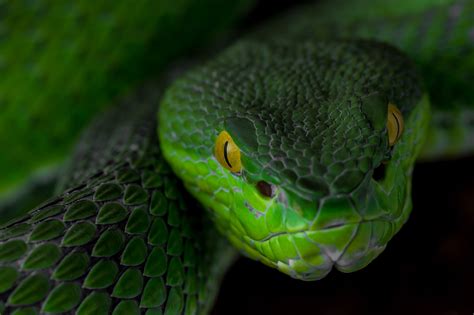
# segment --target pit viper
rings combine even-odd
[[[380,254],[409,217],[411,209],[411,180],[416,160],[464,155],[473,152],[474,118],[472,84],[474,77],[474,0],[413,1],[336,1],[303,6],[261,26],[208,60],[148,84],[127,97],[114,108],[96,119],[83,135],[60,181],[60,193],[25,215],[3,225],[0,234],[0,309],[3,314],[71,313],[84,314],[207,314],[219,289],[219,281],[238,252],[300,280],[319,280],[335,269],[350,273],[365,267]]]

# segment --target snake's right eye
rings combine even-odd
[[[222,131],[217,138],[215,143],[214,154],[218,162],[225,168],[229,170],[234,173],[239,173],[242,167],[241,163],[241,159],[240,150],[233,140],[229,133]]]

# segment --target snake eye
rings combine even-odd
[[[216,158],[221,165],[225,168],[229,170],[234,173],[239,173],[242,167],[241,162],[240,150],[233,140],[231,136],[226,131],[222,131],[217,138],[215,144],[214,153]]]
[[[389,141],[389,145],[392,146],[398,141],[401,136],[403,132],[404,126],[404,120],[401,112],[396,106],[389,102],[388,108],[388,112],[387,125]]]

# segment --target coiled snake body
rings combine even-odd
[[[420,153],[426,158],[470,153],[474,97],[468,87],[474,77],[474,1],[371,3],[364,0],[338,5],[338,1],[303,8],[273,22],[248,35],[205,64],[185,73],[171,84],[151,84],[125,100],[112,111],[97,120],[84,135],[62,181],[63,193],[0,229],[0,308],[5,313],[151,314],[206,313],[218,289],[220,277],[235,255],[222,234],[241,252],[297,279],[320,280],[334,267],[346,273],[362,269],[384,250],[387,243],[408,218],[411,208],[411,180],[414,164]],[[197,202],[210,211],[203,212]]]

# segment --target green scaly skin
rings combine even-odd
[[[303,42],[268,41],[248,39],[240,42],[226,51],[217,59],[177,80],[168,91],[161,105],[160,138],[165,157],[193,195],[210,210],[219,229],[233,244],[249,256],[296,278],[312,280],[323,278],[334,266],[344,272],[355,271],[365,266],[383,250],[386,244],[406,220],[411,209],[410,186],[412,169],[428,124],[429,103],[419,88],[419,80],[411,63],[397,51],[385,45],[358,41],[326,42]],[[243,171],[238,176],[222,167],[213,155],[214,141],[223,129],[230,133],[242,153]],[[389,148],[386,127],[388,102],[396,103],[406,118],[406,128],[403,136],[393,149]],[[275,186],[276,192],[273,198],[262,197],[256,186],[262,180]],[[386,161],[386,174],[383,180],[373,180],[373,171]]]
[[[453,157],[472,154],[474,150],[474,104],[474,95],[471,91],[471,83],[474,79],[474,27],[473,23],[474,1],[468,0],[371,1],[369,6],[367,0],[350,1],[336,0],[336,2],[323,2],[319,5],[303,8],[269,26],[262,35],[273,29],[286,28],[285,35],[295,40],[305,38],[331,39],[335,37],[368,39],[386,42],[400,49],[414,62],[421,74],[432,104],[432,121],[422,154],[422,159],[437,159],[441,157]]]
[[[323,278],[334,266],[340,271],[351,272],[364,267],[378,255],[407,219],[411,209],[411,179],[414,163],[425,143],[430,113],[428,96],[434,99],[434,121],[424,151],[425,157],[472,152],[472,128],[459,119],[474,102],[474,97],[466,92],[473,72],[468,73],[474,59],[473,1],[448,1],[444,4],[377,2],[367,16],[360,8],[364,2],[355,1],[342,10],[328,3],[304,8],[263,28],[230,48],[219,57],[176,81],[166,94],[160,110],[160,137],[165,157],[191,193],[210,210],[219,229],[243,253],[296,278],[310,280]],[[232,174],[219,164],[213,154],[215,139],[225,129],[241,150],[243,169],[240,174]],[[392,150],[387,143],[387,107],[389,103],[397,104],[406,120],[404,135]],[[272,198],[263,197],[257,190],[258,181],[265,181],[273,185],[276,192]],[[454,121],[457,130],[439,126],[438,115]],[[373,178],[374,171],[386,162],[386,174],[381,180]],[[387,42],[401,50],[391,49],[378,41]],[[380,14],[394,5],[397,9],[388,14]],[[418,67],[423,76],[418,78]],[[448,107],[451,116],[445,115]]]
[[[191,201],[163,159],[156,138],[156,125],[152,117],[159,98],[159,85],[154,84],[133,95],[116,109],[98,120],[87,130],[78,146],[70,167],[62,181],[65,192],[50,200],[0,230],[0,314],[66,313],[71,314],[194,314],[207,313],[217,291],[222,273],[234,256],[234,252],[210,225],[195,202]]]
[[[424,147],[431,114],[435,117],[449,98],[435,99],[439,82],[427,74],[456,69],[442,49],[435,49],[428,61],[443,60],[445,64],[422,65],[421,61],[436,44],[443,34],[430,33],[425,49],[413,50],[410,44],[402,45],[397,40],[429,14],[439,16],[434,26],[451,25],[452,34],[464,34],[458,42],[468,69],[473,45],[469,36],[472,24],[448,24],[453,0],[434,8],[423,1],[405,1],[387,17],[381,18],[379,5],[375,5],[369,19],[360,20],[361,10],[348,9],[337,14],[331,5],[310,7],[276,21],[233,45],[216,58],[186,74],[172,84],[161,101],[158,127],[160,143],[156,140],[153,108],[161,97],[162,85],[156,85],[133,96],[124,105],[95,123],[85,135],[63,180],[65,193],[0,229],[0,301],[5,313],[28,314],[36,312],[94,314],[153,314],[206,313],[218,288],[218,280],[234,254],[180,186],[174,174],[182,179],[188,191],[207,208],[218,230],[245,254],[299,279],[312,280],[324,277],[334,266],[345,273],[363,268],[379,254],[407,219],[411,209],[411,179],[414,163],[421,150],[434,154],[459,152],[463,146]],[[216,137],[223,130],[227,130],[242,151],[242,174],[232,174],[221,166],[213,155]],[[388,102],[396,104],[405,117],[405,131],[393,149],[388,146],[386,123]],[[275,185],[275,198],[263,198],[254,186],[260,179]],[[452,97],[461,110],[472,104],[467,92],[459,96],[454,88]],[[457,17],[474,13],[471,1],[456,1],[463,6]],[[384,178],[374,177],[374,171],[386,162]],[[464,79],[460,68],[449,86]],[[374,25],[384,26],[393,31],[380,34]],[[384,39],[397,48],[371,39]],[[168,160],[174,172],[168,167],[163,157]],[[354,3],[355,8],[368,0]],[[407,28],[399,27],[402,19]],[[432,114],[428,97],[432,99]]]

